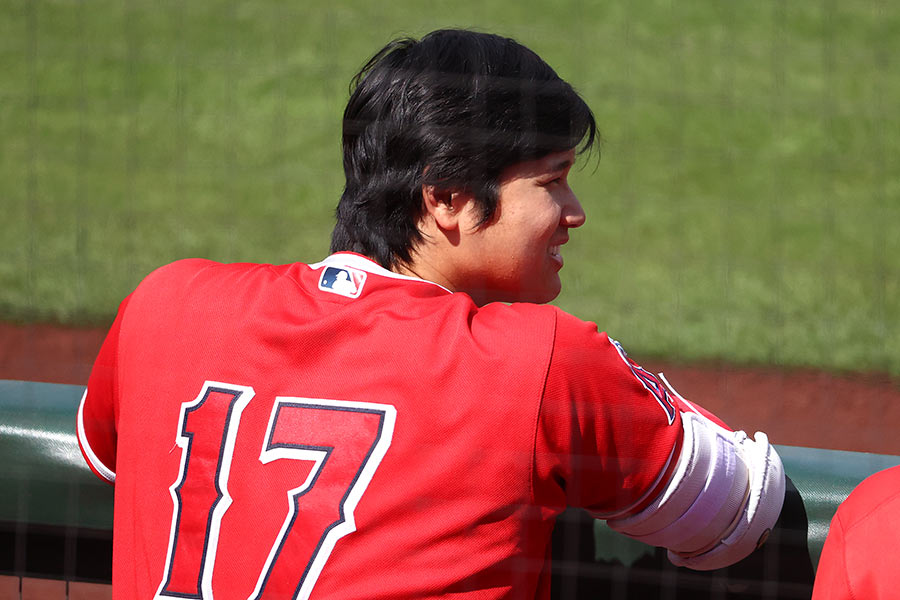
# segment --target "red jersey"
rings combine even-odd
[[[813,600],[881,600],[897,597],[900,586],[900,573],[897,568],[896,546],[900,540],[900,465],[878,472],[861,482],[839,507],[831,522],[830,527],[817,568],[813,594]]]
[[[392,273],[360,255],[339,253],[318,264],[263,265],[181,260],[151,273],[122,304],[94,367],[78,418],[79,443],[96,474],[115,483],[113,593],[115,598],[307,598],[424,599],[456,594],[460,598],[548,598],[551,531],[556,517],[567,506],[583,507],[602,517],[637,507],[657,485],[678,452],[683,429],[671,396],[594,325],[547,305],[497,303],[478,308],[468,296],[425,281]]]

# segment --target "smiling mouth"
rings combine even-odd
[[[548,253],[550,257],[558,266],[560,269],[563,263],[563,258],[561,254],[561,245],[554,245],[549,247]]]

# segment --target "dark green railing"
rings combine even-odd
[[[92,552],[93,558],[80,557],[77,549],[110,544],[112,527],[113,487],[94,477],[83,461],[75,438],[75,416],[84,388],[80,386],[0,380],[0,535],[8,536],[0,544],[15,544],[16,550],[0,555],[0,572],[32,571],[40,575],[76,578],[103,580],[109,566],[97,563],[108,560],[108,552]],[[614,533],[601,522],[570,513],[563,518],[557,533],[557,591],[565,596],[567,588],[582,590],[575,595],[580,598],[601,584],[606,593],[655,585],[685,588],[690,597],[702,597],[695,589],[714,590],[711,597],[728,597],[728,590],[754,588],[771,589],[773,580],[787,580],[796,597],[806,597],[830,522],[838,505],[863,478],[879,470],[900,464],[900,457],[787,446],[777,446],[791,481],[782,522],[767,549],[768,555],[748,573],[733,568],[726,574],[699,575],[667,565],[662,552]],[[63,539],[63,561],[53,560],[51,567],[28,567],[42,561],[27,556],[29,544],[40,551],[41,546],[32,540],[42,537]],[[57,573],[42,573],[41,568],[61,570]],[[792,597],[780,591],[776,597]]]

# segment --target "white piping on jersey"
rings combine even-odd
[[[84,429],[83,414],[84,405],[86,400],[87,390],[85,390],[79,408],[77,416],[77,428],[78,438],[85,455],[99,475],[111,483],[115,483],[116,473],[103,464],[93,451],[89,443]]]
[[[671,393],[675,396],[695,413],[702,416],[702,413],[690,402],[680,395],[668,381],[665,376],[661,371],[658,376]]]
[[[329,256],[320,262],[307,265],[312,269],[316,270],[326,266],[337,267],[349,267],[364,271],[368,273],[390,278],[412,281],[421,282],[432,285],[451,293],[452,291],[436,283],[421,278],[404,275],[390,271],[368,258],[361,255],[345,252],[339,252]]]

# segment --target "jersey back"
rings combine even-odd
[[[435,598],[457,593],[467,598],[541,597],[547,594],[549,541],[554,517],[566,506],[567,459],[541,459],[577,433],[579,418],[560,408],[542,425],[542,410],[558,329],[558,309],[531,305],[475,307],[468,297],[366,265],[356,255],[336,255],[317,265],[223,265],[200,260],[181,261],[152,273],[125,302],[96,363],[83,406],[79,439],[93,467],[115,475],[114,593],[116,597],[203,598]],[[635,494],[652,484],[671,452],[673,432],[652,457],[644,456],[646,474],[632,477]],[[551,386],[577,401],[578,391],[551,381]]]

